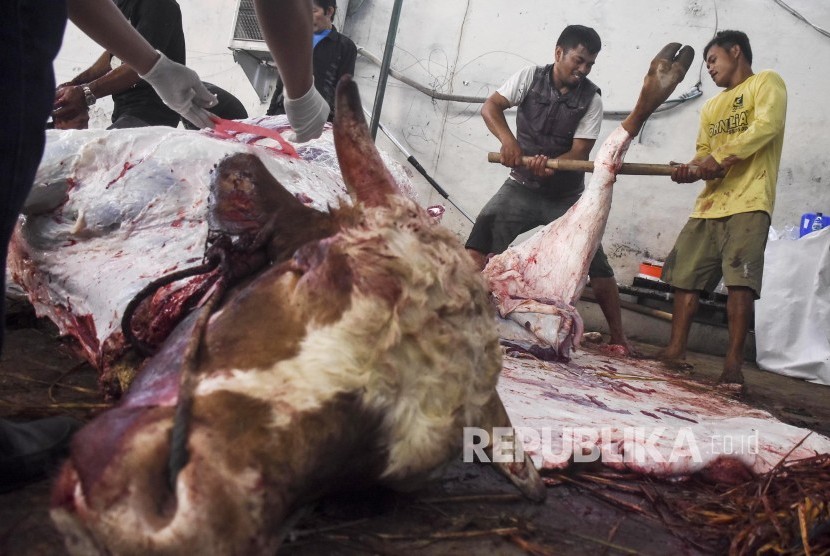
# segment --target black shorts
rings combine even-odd
[[[580,194],[557,198],[545,195],[540,190],[523,185],[512,179],[508,179],[494,196],[487,203],[478,216],[466,244],[467,248],[486,254],[503,252],[521,234],[537,227],[546,225],[563,216],[579,199]],[[615,275],[600,244],[590,265],[588,275],[593,278],[609,278]]]

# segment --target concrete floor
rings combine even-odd
[[[746,381],[746,390],[742,398],[750,404],[769,411],[784,422],[814,430],[830,437],[830,387],[784,376],[759,369],[754,362],[755,351],[754,334],[750,333],[746,341],[744,374]],[[705,382],[715,382],[721,374],[728,338],[726,327],[695,321],[690,332],[688,362],[693,365],[693,369],[684,374]],[[626,333],[645,356],[653,356],[669,341],[670,321],[636,312],[623,308],[623,323]],[[597,303],[583,299],[577,303],[577,308],[584,319],[586,331],[598,331],[606,335],[607,325]]]
[[[671,322],[672,301],[648,299],[638,299],[629,295],[621,294],[623,327],[631,340],[653,345],[664,345],[669,341]],[[694,352],[718,356],[725,356],[728,345],[728,332],[725,307],[719,309],[702,306],[690,329],[688,340],[688,349]],[[584,290],[582,298],[576,303],[576,307],[583,319],[586,329],[608,333],[607,323],[598,305],[593,299],[592,291],[589,287]],[[745,360],[754,362],[756,356],[754,331],[750,331],[745,344],[744,354]]]
[[[439,554],[488,552],[495,554],[711,554],[724,553],[729,539],[707,536],[705,532],[673,525],[622,505],[619,492],[600,488],[592,490],[566,483],[548,487],[548,499],[542,504],[528,504],[489,467],[458,462],[450,466],[444,478],[426,491],[410,496],[384,492],[358,493],[322,501],[300,521],[281,554]],[[97,393],[95,371],[79,361],[56,335],[52,324],[35,318],[25,304],[16,304],[9,313],[6,352],[0,364],[0,417],[23,420],[64,413],[86,420],[106,405]],[[48,518],[49,481],[44,481],[0,496],[0,555],[65,555],[61,539]],[[830,436],[830,388],[761,371],[750,364],[746,365],[747,391],[745,398],[752,404],[767,409],[784,421]],[[720,374],[720,357],[692,353],[688,359],[694,366],[690,376],[712,382]],[[692,485],[656,483],[648,486],[667,496],[686,496],[683,491]],[[655,345],[637,344],[646,355],[657,350]]]

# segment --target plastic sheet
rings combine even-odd
[[[340,171],[329,125],[320,138],[294,146],[295,154],[268,130],[278,133],[290,130],[285,116],[251,118],[230,129],[196,131],[158,127],[117,130],[48,131],[45,153],[10,250],[9,265],[12,278],[25,289],[38,314],[52,319],[64,334],[77,338],[81,354],[100,371],[123,350],[120,321],[129,300],[149,282],[170,272],[201,262],[208,230],[207,209],[213,169],[226,155],[243,152],[257,155],[276,179],[303,203],[322,212],[350,201]],[[412,198],[412,185],[403,167],[381,154],[402,192]]]

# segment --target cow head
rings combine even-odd
[[[71,456],[54,489],[52,514],[71,551],[79,553],[272,553],[282,541],[281,527],[292,513],[309,501],[337,489],[378,483],[405,490],[419,485],[460,454],[464,426],[492,427],[510,424],[494,388],[501,366],[501,354],[485,286],[454,234],[434,224],[423,208],[399,194],[370,139],[355,85],[347,77],[338,88],[335,140],[343,177],[353,196],[353,205],[324,214],[301,209],[254,157],[226,159],[216,171],[234,181],[222,194],[236,202],[248,203],[232,187],[257,195],[255,204],[219,213],[226,223],[264,221],[292,236],[278,247],[290,256],[259,273],[251,282],[226,297],[213,315],[196,313],[181,324],[146,366],[119,406],[99,416],[75,437]],[[545,492],[532,466],[519,462],[501,468],[537,500]],[[183,464],[171,474],[169,461],[184,452]],[[185,436],[176,441],[173,429],[185,430]]]

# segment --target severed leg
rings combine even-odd
[[[579,345],[581,331],[572,324],[579,321],[573,305],[581,294],[590,262],[599,244],[610,210],[613,184],[630,142],[656,108],[665,101],[685,75],[693,60],[694,50],[690,47],[671,42],[663,48],[651,62],[635,107],[618,128],[604,141],[596,158],[594,172],[580,200],[564,215],[541,230],[527,241],[492,258],[484,271],[500,315],[513,320],[536,335],[540,345],[555,349],[560,358],[568,358],[571,347]],[[549,309],[540,309],[544,305],[550,305]],[[543,331],[538,334],[534,327]]]
[[[642,88],[635,107],[620,125],[633,137],[637,135],[646,121],[652,114],[669,96],[683,79],[693,60],[694,56],[694,49],[687,45],[681,47],[681,43],[668,43],[652,60]]]

